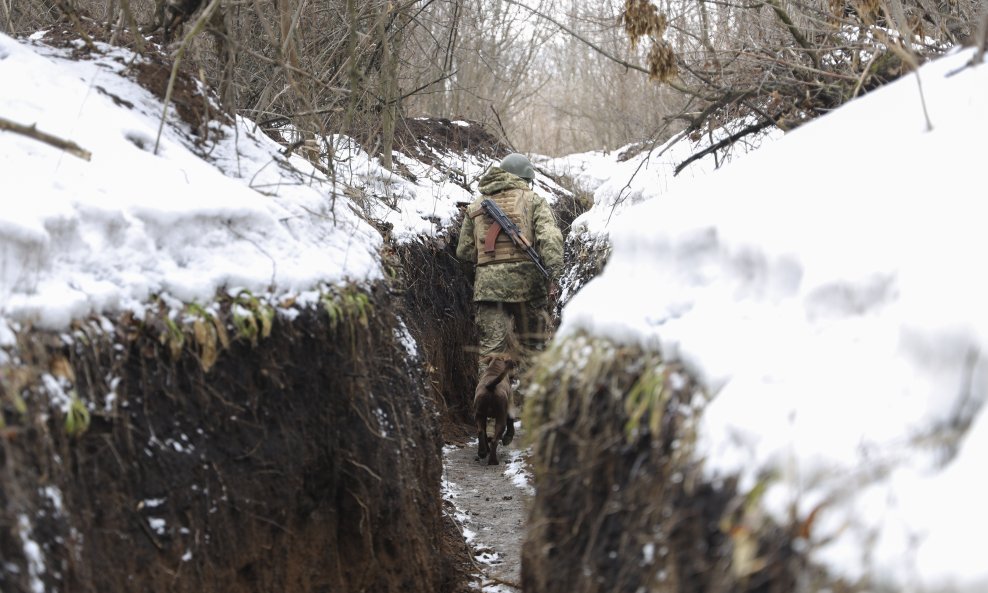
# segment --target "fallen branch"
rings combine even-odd
[[[29,126],[25,126],[0,117],[0,131],[8,131],[20,134],[50,145],[67,152],[83,160],[90,161],[92,155],[90,151],[84,149],[71,141],[65,140],[38,130],[35,124]]]
[[[485,578],[487,582],[482,585],[486,586],[492,583],[503,585],[513,588],[521,592],[522,587],[517,583],[499,578],[491,575],[486,575]]]
[[[693,155],[675,167],[674,175],[678,175],[681,170],[691,163],[733,143],[747,135],[756,133],[774,124],[773,120],[766,120],[745,128]]]

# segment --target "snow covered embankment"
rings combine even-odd
[[[415,354],[395,300],[381,290],[380,235],[366,221],[362,205],[303,159],[282,157],[281,147],[242,119],[224,122],[207,90],[184,77],[157,142],[162,103],[145,85],[169,74],[160,62],[101,44],[97,53],[45,45],[40,34],[23,44],[0,35],[1,112],[3,117],[77,144],[92,154],[87,161],[27,136],[0,131],[0,164],[8,184],[0,220],[0,457],[7,460],[0,475],[5,502],[0,539],[0,587],[29,590],[130,591],[354,590],[440,590],[457,579],[443,571],[440,531],[438,413],[421,371],[427,362]],[[368,156],[352,152],[348,174],[369,180],[379,169]],[[430,209],[446,222],[456,207],[442,202]],[[387,179],[375,187],[398,192],[412,184]],[[407,220],[423,224],[419,208],[407,207]]]
[[[988,248],[981,205],[983,157],[969,141],[988,132],[988,66],[968,66],[973,51],[958,51],[796,130],[781,140],[716,173],[629,209],[609,226],[614,249],[605,272],[573,299],[564,316],[561,337],[587,333],[662,353],[666,360],[682,362],[715,396],[702,416],[698,452],[712,481],[738,474],[742,492],[759,494],[760,507],[772,520],[802,528],[796,546],[845,581],[919,591],[982,591],[988,580],[978,535],[988,529],[988,513],[980,498],[982,461],[988,454],[988,425],[982,408],[988,393],[986,285],[978,272]]]

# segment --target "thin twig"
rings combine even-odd
[[[126,20],[127,25],[132,33],[138,53],[143,54],[145,51],[145,44],[143,36],[137,23],[130,6],[130,0],[120,0],[121,9]]]
[[[513,4],[529,11],[539,17],[550,22],[586,45],[601,55],[629,69],[637,70],[644,73],[649,74],[649,70],[616,57],[612,55],[597,45],[583,37],[558,21],[534,8],[528,6],[516,0],[504,0],[510,4]]]
[[[929,114],[925,98],[925,94],[923,88],[921,79],[918,68],[914,71],[919,91],[921,104],[926,124],[926,131],[929,132],[933,130],[933,126]]]
[[[988,7],[985,7],[985,12],[980,20],[978,28],[976,44],[977,49],[970,63],[972,65],[976,65],[983,62],[986,49],[986,45],[988,45]]]
[[[452,71],[440,77],[406,93],[396,100],[391,102],[399,102],[419,92],[432,85],[447,79],[455,75],[459,71]]]
[[[7,31],[10,35],[14,33],[13,25],[11,15],[11,9],[9,0],[0,0],[0,7],[3,7],[6,18]]]
[[[809,57],[817,70],[820,70],[821,66],[818,58],[813,48],[802,33],[796,26],[788,14],[782,7],[778,0],[768,0],[768,3],[772,8],[776,15],[783,23],[787,28],[794,39],[803,49],[805,54]]]
[[[157,155],[161,136],[166,119],[168,106],[170,102],[178,72],[181,60],[192,39],[199,34],[211,18],[213,13],[219,5],[220,0],[212,0],[205,10],[203,10],[190,32],[186,35],[181,44],[174,60],[163,104],[163,111],[156,138],[153,154]]]
[[[98,51],[90,36],[86,33],[78,16],[73,6],[65,0],[58,0],[56,3],[60,10],[68,17],[77,33],[86,45],[88,49],[94,52]]]
[[[495,116],[497,123],[505,142],[511,150],[515,150],[513,143],[509,139],[500,117],[498,113],[491,103],[490,107]]]
[[[92,153],[82,148],[72,141],[65,140],[38,130],[35,124],[29,126],[25,126],[0,117],[0,131],[8,131],[20,134],[34,139],[60,149],[86,161],[91,159]]]
[[[275,124],[290,123],[292,118],[306,116],[319,115],[336,112],[342,108],[335,106],[293,113],[281,115],[264,120],[257,123],[258,126],[264,128]]]
[[[861,89],[868,75],[872,65],[880,54],[879,52],[871,52],[871,55],[857,82],[851,95],[852,100],[858,93]]]

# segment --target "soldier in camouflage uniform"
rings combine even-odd
[[[543,349],[548,329],[548,292],[555,292],[563,263],[563,239],[552,212],[545,199],[530,189],[535,172],[528,158],[515,152],[502,160],[499,166],[491,167],[479,181],[480,196],[468,206],[461,228],[456,257],[476,265],[474,300],[477,306],[476,318],[479,334],[480,374],[485,370],[484,357],[491,354],[506,352],[516,343],[523,348],[523,359],[518,362],[524,367],[526,354]],[[504,232],[498,234],[492,245],[486,238],[492,222],[479,204],[486,198],[492,199],[519,228],[524,236],[529,239],[550,273],[551,280],[547,280],[527,255],[515,246]]]

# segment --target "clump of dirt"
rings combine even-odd
[[[181,68],[177,71],[170,100],[181,120],[189,125],[194,135],[206,137],[208,129],[207,124],[212,120],[217,119],[227,123],[233,122],[228,115],[214,108],[219,102],[213,97],[208,97],[200,90],[202,87],[191,73]],[[163,102],[166,98],[172,67],[171,61],[155,53],[148,53],[144,58],[135,62],[132,66],[137,82],[153,94]]]
[[[585,336],[575,336],[555,345],[542,359],[528,397],[524,424],[534,431],[535,498],[523,553],[522,584],[526,593],[611,591],[736,592],[786,592],[796,590],[797,580],[808,574],[806,557],[796,550],[794,533],[766,525],[753,530],[744,496],[730,479],[716,484],[706,481],[691,452],[696,419],[703,400],[687,372],[648,352]]]
[[[394,148],[428,164],[437,164],[439,156],[431,151],[443,154],[456,153],[483,156],[498,160],[512,151],[504,144],[477,122],[459,120],[455,122],[445,118],[406,118],[396,127]]]
[[[215,322],[179,328],[161,311],[142,319],[120,318],[109,332],[106,320],[83,321],[65,336],[24,330],[12,366],[4,366],[2,377],[3,427],[0,454],[0,586],[3,591],[60,590],[108,593],[131,591],[205,592],[457,591],[464,579],[447,557],[451,527],[443,517],[440,490],[442,444],[435,403],[424,389],[426,375],[408,362],[408,353],[394,331],[399,324],[384,292],[361,296],[353,291],[324,298],[324,307],[297,310],[295,320],[260,312],[249,322],[226,301]],[[211,328],[221,327],[227,332],[227,346]]]

